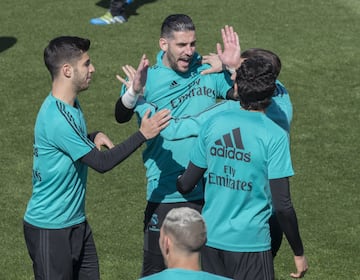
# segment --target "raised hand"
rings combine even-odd
[[[217,43],[217,53],[219,57],[222,62],[228,69],[232,69],[234,70],[240,67],[241,61],[240,59],[241,51],[238,34],[234,31],[232,26],[230,26],[226,25],[225,27],[221,29],[222,38],[224,47],[223,51],[220,43]]]
[[[131,87],[135,76],[136,70],[133,66],[129,65],[124,65],[126,66],[122,66],[122,69],[126,75],[126,78],[122,78],[120,75],[116,75],[116,78],[121,82],[128,88],[130,88]]]
[[[135,71],[135,68],[130,65],[126,65],[122,67],[123,71],[127,76],[126,80],[119,75],[116,75],[116,78],[125,85],[128,89],[132,86],[132,89],[135,94],[139,94],[143,93],[143,92],[147,77],[147,72],[149,65],[149,60],[147,59],[145,53],[141,58],[137,69]]]
[[[222,62],[217,54],[213,53],[208,54],[210,55],[206,55],[202,57],[202,64],[209,64],[211,67],[201,72],[202,75],[213,73],[217,73],[222,71],[223,70],[223,66]]]

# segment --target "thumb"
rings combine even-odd
[[[305,272],[299,272],[295,273],[291,273],[290,276],[290,277],[298,279],[296,278],[302,278],[304,276]]]
[[[202,75],[208,74],[212,73],[211,68],[204,70],[201,72],[199,73]]]
[[[144,114],[143,118],[148,119],[151,111],[150,109],[147,109],[145,113]]]
[[[217,51],[217,53],[220,57],[222,54],[222,48],[220,43],[217,43],[216,45]]]

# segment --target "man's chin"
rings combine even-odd
[[[189,67],[185,67],[181,66],[183,67],[177,67],[176,71],[183,73],[187,72],[189,69]]]

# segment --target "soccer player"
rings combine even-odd
[[[158,54],[156,64],[148,69],[144,93],[142,86],[133,86],[128,89],[117,102],[115,110],[115,115],[118,122],[127,122],[133,114],[136,103],[129,100],[129,96],[135,97],[142,93],[146,102],[155,104],[158,109],[170,108],[172,116],[193,115],[216,103],[217,97],[226,98],[227,94],[231,94],[232,83],[229,73],[225,72],[201,75],[202,71],[210,67],[201,64],[201,57],[195,51],[196,42],[195,27],[190,17],[182,14],[169,15],[163,22],[159,42],[161,50]],[[203,182],[199,181],[196,188],[191,192],[185,195],[180,194],[176,189],[176,179],[178,175],[182,174],[189,160],[189,152],[194,143],[194,138],[188,138],[177,141],[169,141],[159,136],[148,142],[143,155],[143,160],[146,168],[147,184],[147,203],[144,221],[144,256],[141,276],[145,276],[164,270],[165,266],[158,243],[160,227],[165,216],[170,209],[185,206],[201,210],[203,203]]]
[[[205,222],[199,212],[188,207],[181,207],[179,208],[175,208],[169,211],[166,216],[161,227],[160,232],[159,245],[167,267],[167,269],[155,274],[140,279],[143,280],[177,279],[195,280],[201,279],[206,280],[221,280],[230,279],[221,276],[202,271],[200,267],[200,252],[206,241],[207,235]]]
[[[248,279],[257,280],[274,279],[273,261],[269,225],[269,219],[272,214],[272,204],[291,247],[295,254],[297,272],[290,275],[296,278],[302,277],[308,268],[303,246],[298,227],[296,214],[291,202],[288,178],[293,175],[288,137],[287,133],[264,114],[265,109],[271,102],[271,98],[276,88],[274,71],[272,63],[260,56],[254,56],[244,60],[236,73],[236,81],[240,103],[238,107],[214,115],[203,125],[190,157],[190,162],[187,169],[177,182],[178,190],[185,194],[193,189],[197,181],[205,175],[206,179],[205,194],[205,202],[202,213],[208,228],[208,239],[201,256],[203,270],[235,279]]]
[[[132,3],[134,1],[132,0],[110,0],[110,7],[108,11],[102,16],[97,18],[92,18],[90,21],[91,24],[96,25],[98,25],[121,24],[127,22],[127,17],[125,11],[125,9],[127,5]]]
[[[77,37],[63,36],[52,39],[44,51],[44,59],[52,79],[52,86],[51,91],[44,101],[38,113],[34,129],[32,195],[28,203],[24,218],[24,235],[29,254],[32,260],[35,279],[88,279],[100,279],[99,272],[98,259],[91,229],[86,220],[85,209],[85,200],[88,166],[101,173],[108,171],[124,160],[147,140],[154,137],[168,124],[169,116],[169,111],[164,110],[149,118],[149,111],[143,119],[139,130],[122,143],[115,146],[109,138],[102,132],[95,132],[87,134],[85,119],[78,100],[78,94],[88,88],[95,69],[88,54],[90,40]],[[109,150],[101,151],[101,146],[106,146]]]

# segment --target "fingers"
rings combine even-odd
[[[150,113],[150,109],[148,109],[145,113],[141,123],[140,131],[144,136],[146,139],[150,139],[154,137],[159,134],[162,129],[169,125],[169,121],[171,117],[170,114],[170,110],[165,109],[158,112],[151,117],[149,118]]]
[[[126,79],[121,77],[120,75],[116,75],[116,78],[128,88],[131,87],[136,71],[131,65],[125,65],[121,67],[127,77]]]
[[[297,272],[296,273],[292,273],[289,275],[293,278],[300,278],[304,277],[304,276],[308,269],[308,265],[307,260],[305,256],[294,256],[295,265],[297,270]]]
[[[199,73],[202,75],[210,74],[216,72],[211,68],[204,70]]]
[[[121,82],[124,84],[127,84],[129,82],[127,81],[120,76],[118,75],[116,75],[116,78]]]
[[[149,60],[147,59],[145,54],[143,54],[140,60],[137,70],[140,71],[145,68],[149,66]]]
[[[136,70],[130,65],[126,65],[122,67],[122,68],[124,72],[128,78],[129,80],[133,80],[134,76],[135,76]]]
[[[295,273],[291,273],[290,276],[291,277],[296,279],[301,278],[303,278],[305,276],[306,270],[304,271]]]
[[[225,25],[225,27],[221,29],[222,38],[225,45],[226,44],[232,43],[236,42],[236,35],[238,35],[234,31],[232,26]]]
[[[148,108],[144,114],[143,118],[148,119],[149,119],[149,117],[151,110],[149,109]]]
[[[155,114],[152,118],[159,126],[162,126],[171,119],[170,110],[166,109],[163,109]]]
[[[220,56],[222,56],[223,53],[221,44],[219,43],[217,43],[216,46],[217,50],[217,54]]]
[[[98,150],[101,150],[101,147],[105,146],[106,147],[109,149],[113,148],[114,146],[113,142],[103,133],[101,132],[99,132],[96,136],[94,140],[95,145]]]

